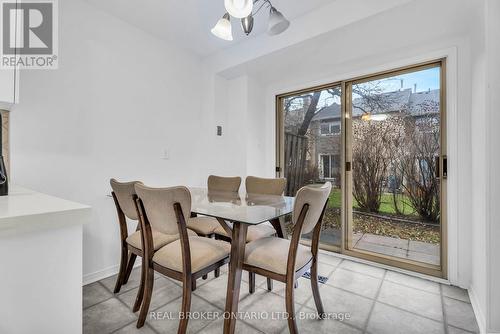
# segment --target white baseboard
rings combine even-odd
[[[486,319],[483,311],[477,299],[477,298],[476,294],[472,288],[471,288],[467,291],[469,292],[469,296],[474,313],[478,324],[479,329],[481,334],[487,334],[486,323]]]
[[[115,265],[95,272],[83,275],[83,286],[90,284],[117,274],[119,270],[119,265]],[[141,263],[140,258],[138,261],[137,259],[134,268],[140,267]]]

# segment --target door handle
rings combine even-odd
[[[447,179],[448,174],[448,170],[447,157],[445,154],[443,157],[443,179]]]
[[[447,156],[445,155],[443,156],[442,157],[443,160],[442,165],[442,175],[443,179],[447,179],[448,173]],[[436,156],[435,159],[435,177],[439,179],[441,175],[441,169],[440,160],[440,156]]]
[[[440,177],[440,156],[435,156],[435,176],[438,180]]]

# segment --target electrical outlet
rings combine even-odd
[[[217,136],[222,136],[222,126],[217,126]]]

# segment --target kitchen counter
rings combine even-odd
[[[0,234],[9,231],[23,231],[36,230],[64,225],[80,224],[79,219],[71,219],[73,215],[78,215],[83,211],[89,211],[90,207],[85,205],[58,198],[14,185],[11,188],[8,196],[0,196]],[[39,220],[41,216],[45,217],[49,215],[55,219],[47,219]],[[58,219],[64,217],[64,220]]]
[[[92,209],[88,206],[40,193],[13,185],[8,196],[0,197],[0,333],[82,333],[82,247],[83,225],[90,221]]]

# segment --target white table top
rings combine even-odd
[[[255,225],[283,216],[292,212],[294,203],[294,197],[256,194],[248,194],[244,192],[237,193],[225,192],[210,192],[205,188],[201,188],[189,187],[191,193],[192,201],[192,206],[191,211],[198,214],[208,216],[224,219],[231,222],[241,222],[246,224]]]

